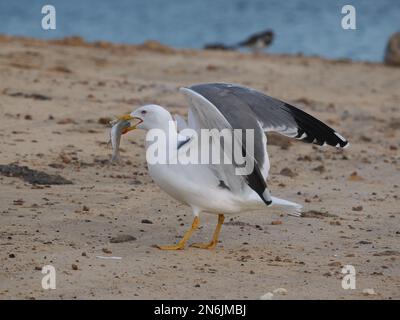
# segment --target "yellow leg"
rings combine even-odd
[[[186,243],[189,239],[194,231],[197,229],[200,223],[199,217],[196,216],[194,219],[190,229],[185,233],[183,237],[177,244],[169,246],[155,246],[158,248],[162,250],[180,250],[184,249]]]
[[[214,232],[212,239],[209,243],[195,243],[190,246],[193,247],[205,249],[214,249],[216,246],[218,242],[218,239],[221,228],[224,221],[224,216],[223,214],[219,214],[218,217],[218,223]]]

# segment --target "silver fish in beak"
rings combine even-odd
[[[114,162],[118,160],[119,156],[119,149],[121,137],[122,134],[127,132],[128,128],[132,127],[131,126],[130,122],[126,120],[118,120],[118,121],[110,123],[113,124],[110,134],[110,139],[112,147],[112,153],[111,162]]]
[[[135,129],[143,120],[138,118],[132,117],[129,113],[121,116],[116,120],[111,121],[110,123],[112,126],[110,134],[110,139],[113,151],[112,150],[112,155],[111,162],[117,161],[119,157],[119,150],[121,135],[125,134]],[[131,120],[140,120],[135,124],[131,125]]]

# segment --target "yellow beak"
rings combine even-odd
[[[129,114],[125,114],[125,115],[120,116],[119,115],[118,120],[126,120],[128,121],[134,118]]]
[[[129,114],[126,114],[119,117],[118,116],[118,120],[123,121],[129,121],[135,119],[139,120],[138,122],[131,126],[127,128],[122,131],[122,134],[126,134],[126,133],[135,129],[136,129],[137,125],[138,125],[143,122],[143,120],[139,118],[135,117],[133,117]]]

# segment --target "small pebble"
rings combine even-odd
[[[280,171],[280,175],[287,176],[287,177],[291,177],[291,178],[296,176],[297,174],[290,169],[288,168],[284,168]]]
[[[284,288],[278,288],[274,290],[273,289],[273,293],[282,295],[286,295],[287,294],[287,290]]]
[[[370,295],[376,295],[376,291],[375,293],[374,289],[371,288],[367,288],[362,291],[363,295],[367,296]]]
[[[120,235],[115,237],[114,237],[110,239],[110,242],[113,243],[120,243],[125,242],[134,241],[137,239],[133,236],[129,235]]]
[[[260,297],[260,300],[272,300],[273,296],[273,293],[269,292],[265,294]]]

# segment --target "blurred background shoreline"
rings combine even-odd
[[[37,0],[22,0],[13,2],[0,1],[0,33],[5,35],[29,37],[43,39],[57,39],[73,36],[79,36],[89,42],[100,41],[107,41],[118,44],[139,44],[149,40],[155,40],[172,47],[200,49],[210,43],[236,44],[253,34],[270,29],[274,32],[274,39],[265,52],[277,54],[302,54],[331,59],[349,59],[357,61],[382,62],[385,48],[390,35],[399,30],[400,2],[395,0],[374,1],[370,0],[356,1],[312,1],[303,0],[289,1],[267,0],[240,0],[222,1],[216,0],[171,1],[153,0],[149,1],[127,0],[115,1],[99,0],[95,2],[74,0],[68,1],[54,0],[49,3]],[[43,30],[41,26],[41,7],[46,4],[51,4],[56,8],[57,30]],[[352,4],[356,9],[357,30],[345,30],[341,28],[342,8],[346,4]],[[238,49],[247,52],[247,48]]]

